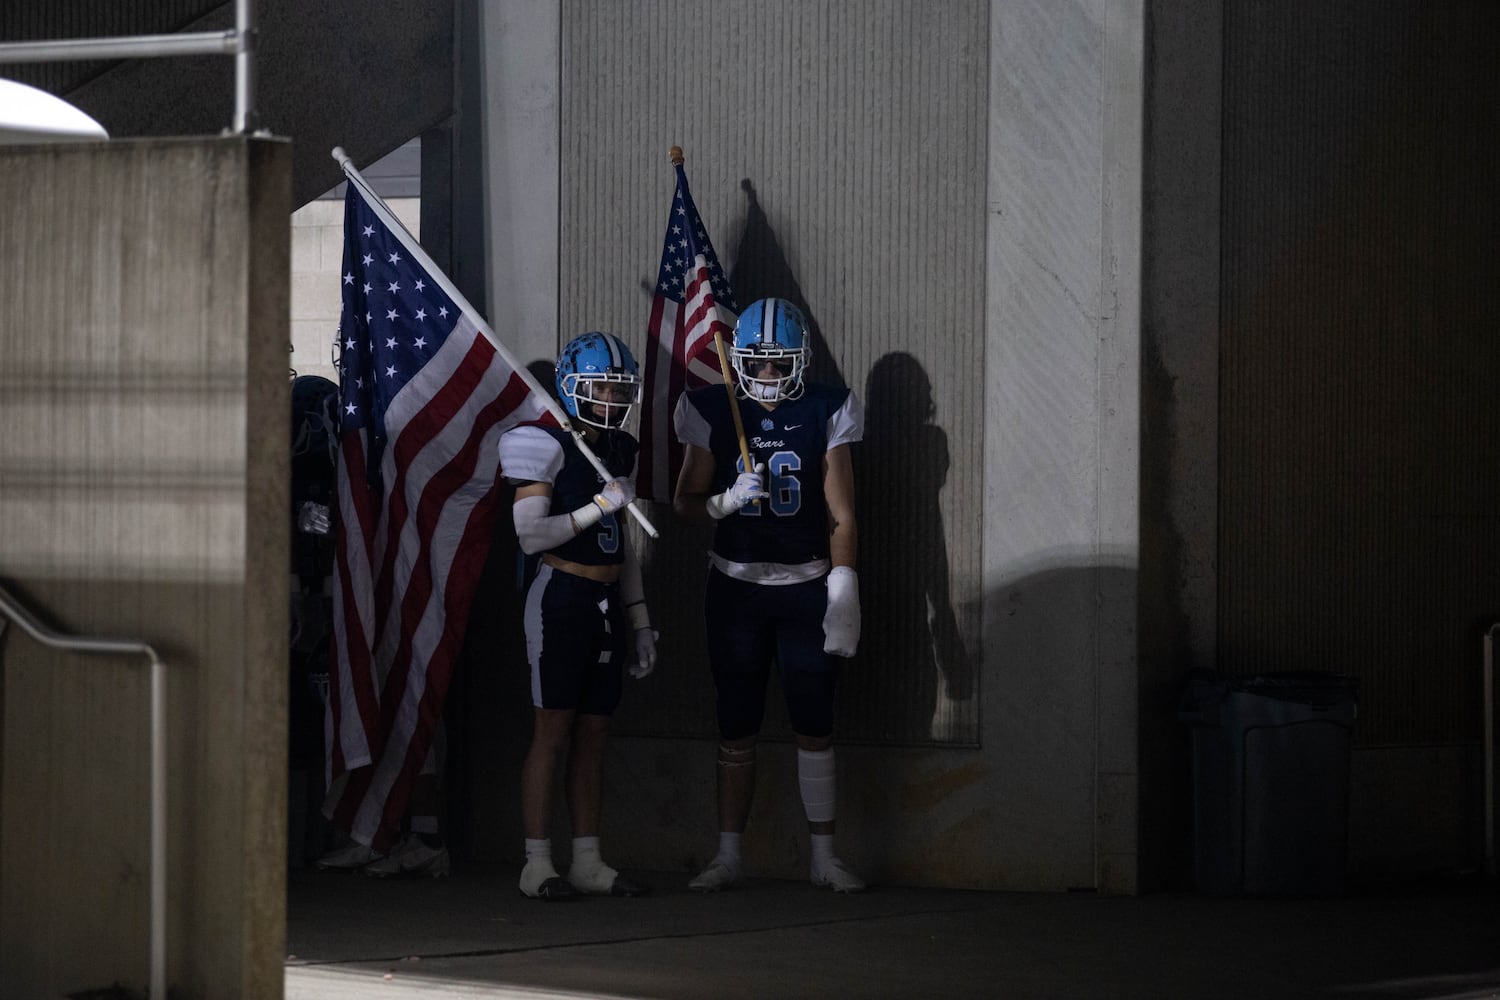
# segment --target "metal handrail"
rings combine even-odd
[[[47,628],[20,602],[0,585],[0,635],[4,630],[6,620],[13,621],[34,640],[47,647],[76,652],[146,656],[150,665],[151,738],[150,817],[150,998],[165,998],[166,958],[166,835],[165,682],[163,662],[151,645],[143,641],[111,638],[67,636]]]
[[[255,76],[253,56],[256,32],[254,0],[235,0],[236,28],[224,31],[103,38],[35,41],[0,43],[0,63],[40,63],[88,60],[210,55],[233,55],[235,59],[235,107],[232,131],[244,134],[255,130],[254,89]]]

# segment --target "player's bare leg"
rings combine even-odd
[[[743,881],[740,843],[742,834],[747,822],[755,785],[756,737],[752,736],[742,739],[721,741],[717,763],[717,784],[720,843],[718,852],[705,869],[688,884],[693,891],[712,892],[731,887]]]
[[[573,855],[567,879],[575,889],[588,894],[630,897],[648,894],[648,888],[623,877],[602,859],[599,842],[604,751],[608,741],[609,716],[581,713],[576,718],[573,728],[567,778],[569,800],[573,818]]]
[[[522,770],[522,811],[526,845],[527,861],[520,878],[519,887],[524,896],[549,900],[568,899],[576,896],[576,889],[556,872],[551,859],[551,845],[549,832],[551,799],[559,759],[569,743],[575,713],[571,710],[558,710],[538,708],[534,712],[534,733]]]

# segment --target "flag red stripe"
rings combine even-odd
[[[716,375],[718,362],[712,339],[715,330],[727,331],[721,298],[732,308],[734,299],[688,190],[685,171],[680,164],[675,165],[676,187],[669,214],[647,332],[648,356],[643,414],[638,491],[652,499],[667,500],[683,460],[683,447],[669,428],[676,405],[684,390],[722,381],[722,374]],[[687,368],[701,356],[707,370],[702,372]],[[715,295],[716,279],[723,296]],[[672,294],[680,286],[683,295]]]
[[[374,645],[376,662],[384,667],[405,662],[399,647],[392,650],[390,637],[393,630],[403,643],[408,636],[405,624],[411,619],[403,612],[399,619],[391,619],[393,605],[407,599],[395,591],[400,580],[408,591],[412,583],[403,573],[401,540],[414,531],[423,544],[430,540],[432,520],[411,522],[409,474],[418,455],[447,430],[449,423],[471,393],[495,353],[493,345],[476,333],[462,361],[456,366],[453,373],[422,407],[403,424],[390,425],[390,448],[384,464],[391,469],[390,501],[384,530],[381,563],[376,584],[376,620],[389,625],[376,633]],[[423,564],[422,555],[419,551],[410,557],[414,567]],[[388,694],[382,693],[382,703],[388,703]]]
[[[341,435],[342,476],[348,479],[350,506],[357,516],[357,524],[350,525],[341,517],[337,528],[341,537],[335,548],[336,567],[343,595],[352,593],[353,569],[349,562],[352,542],[347,533],[352,529],[357,531],[364,552],[368,553],[368,540],[373,529],[370,496],[366,487],[363,436],[361,431],[348,431]],[[353,691],[364,731],[371,732],[379,716],[378,702],[372,679],[369,636],[352,601],[344,600],[342,604],[346,662],[349,666],[346,682]],[[329,690],[332,704],[341,705],[342,699],[334,697],[334,690]]]
[[[464,434],[460,449],[424,484],[409,526],[423,542],[416,558],[411,560],[406,586],[399,599],[399,642],[389,662],[408,667],[390,670],[381,693],[381,731],[390,735],[372,773],[356,775],[349,792],[363,802],[354,825],[373,825],[371,845],[383,850],[395,837],[415,779],[427,754],[461,645],[473,594],[489,546],[483,541],[493,530],[497,457],[495,444],[504,424],[546,415],[525,382],[501,362],[491,374],[496,352],[487,340],[478,337],[443,385],[406,424],[406,431],[393,449],[393,463],[404,469],[432,459],[416,452],[412,444],[425,438],[411,431],[440,423],[453,440]],[[476,483],[484,483],[484,491],[467,514],[462,538],[455,547],[442,520],[451,509],[462,510]],[[464,416],[464,406],[473,404],[474,390],[499,381],[499,373],[507,378],[499,394],[472,416]],[[434,605],[434,549],[438,540],[453,560],[446,570],[444,588]],[[415,710],[407,705],[410,686],[420,674],[422,685]],[[424,436],[442,448],[442,433]],[[406,478],[402,481],[407,494],[419,485]],[[431,651],[418,639],[437,637]]]
[[[408,575],[399,607],[403,624],[394,657],[395,664],[411,663],[413,641],[423,625],[424,612],[430,602],[433,583],[431,543],[448,502],[472,478],[478,455],[478,441],[489,425],[482,420],[460,429],[468,431],[464,444],[450,460],[430,478],[418,501],[415,517],[416,529],[422,545]],[[451,430],[454,414],[480,384],[483,373],[494,354],[493,347],[480,337],[439,393],[432,398],[412,424],[418,426],[440,421],[445,432]],[[382,694],[383,724],[389,726],[404,696],[408,680],[407,671],[393,671],[387,678]],[[402,451],[414,442],[404,439],[397,449],[398,465],[409,468],[415,457],[415,447],[403,456]],[[423,439],[424,443],[441,435]]]
[[[416,727],[408,744],[395,788],[409,788],[424,763],[452,677],[452,667],[461,652],[464,630],[452,627],[453,619],[467,620],[475,587],[482,572],[494,528],[493,519],[498,490],[492,487],[476,505],[467,520],[449,572],[445,598],[448,608],[449,627],[445,628],[431,656],[426,675],[426,685],[418,704]],[[513,377],[503,393],[486,407],[476,427],[498,428],[502,423],[516,423],[515,417],[530,391],[519,377]],[[406,797],[393,794],[386,799],[382,827],[393,829],[398,825],[406,804]],[[493,445],[499,434],[492,432],[471,440],[475,451]],[[398,696],[393,691],[393,701],[405,698],[404,688]]]
[[[505,422],[547,417],[544,399],[502,359],[490,333],[372,194],[352,181],[345,198],[345,269],[340,327],[342,433],[338,477],[340,535],[335,538],[335,615],[328,726],[330,787],[324,810],[357,841],[381,850],[390,847],[439,720],[484,561],[498,497],[496,444]]]

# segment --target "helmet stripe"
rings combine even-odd
[[[762,343],[771,344],[776,344],[775,329],[776,321],[779,311],[769,300],[763,306]]]

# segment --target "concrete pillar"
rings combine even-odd
[[[280,998],[284,933],[288,512],[288,314],[291,147],[283,141],[233,137],[5,148],[0,154],[0,448],[0,580],[59,632],[142,638],[164,655],[167,673],[167,983],[174,996]],[[0,775],[0,981],[7,996],[58,996],[118,985],[140,994],[148,981],[148,675],[140,661],[49,652],[12,627],[0,639],[3,674],[3,771]]]

